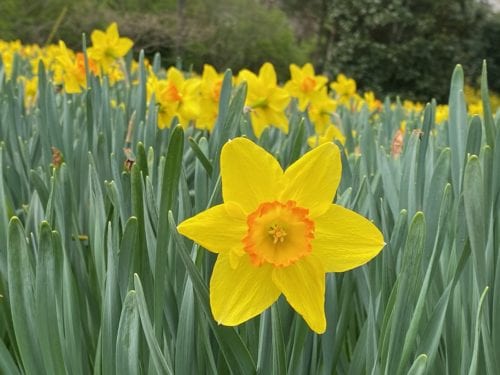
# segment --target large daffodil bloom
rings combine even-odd
[[[383,236],[375,225],[357,213],[332,203],[341,175],[341,164],[339,149],[333,143],[326,143],[309,152],[284,171],[276,159],[259,146],[244,138],[237,138],[227,143],[222,149],[221,160],[222,194],[224,202],[180,223],[178,227],[179,232],[200,244],[207,249],[218,254],[210,282],[210,303],[215,320],[221,324],[232,326],[237,325],[263,312],[283,294],[289,303],[305,320],[314,332],[323,333],[326,328],[324,308],[325,292],[325,272],[344,272],[366,263],[380,252],[384,244]]]

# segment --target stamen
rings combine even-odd
[[[285,238],[287,234],[285,230],[280,226],[277,224],[273,224],[268,232],[273,238],[273,244],[277,244],[278,242],[283,243]]]

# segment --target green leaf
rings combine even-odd
[[[123,236],[120,245],[120,250],[118,256],[118,276],[120,292],[122,300],[126,298],[129,290],[133,288],[133,276],[134,272],[132,263],[135,252],[139,251],[138,246],[138,221],[136,217],[130,217],[126,223],[123,232]]]
[[[116,374],[140,374],[140,370],[139,331],[139,315],[137,305],[136,291],[132,290],[127,293],[124,301],[118,327],[116,341]]]
[[[34,272],[30,262],[27,243],[22,225],[20,221],[17,217],[13,217],[10,221],[8,228],[8,250],[7,255],[8,285],[10,305],[14,330],[19,351],[23,366],[28,374],[36,374],[40,369],[44,368],[40,351],[36,326],[36,313],[34,291]]]
[[[90,240],[92,245],[91,247],[94,259],[98,284],[99,284],[99,291],[104,291],[105,277],[106,273],[105,258],[106,253],[104,240],[105,238],[106,219],[104,203],[104,198],[102,193],[101,184],[92,155],[89,153],[90,164],[89,175],[89,189],[90,211],[93,214],[89,216]]]
[[[450,185],[447,185],[442,195],[442,199],[440,203],[440,209],[437,233],[436,232],[434,247],[426,272],[423,282],[419,287],[421,288],[415,308],[404,340],[404,344],[399,365],[398,373],[402,373],[416,343],[416,339],[419,332],[420,322],[424,314],[424,308],[427,300],[427,295],[431,282],[431,278],[436,267],[437,260],[439,255],[438,251],[442,250],[444,235],[446,231],[446,225],[448,218],[451,199]]]
[[[7,245],[7,230],[9,221],[7,213],[6,200],[7,198],[5,192],[4,182],[3,159],[3,148],[4,147],[0,146],[0,277],[6,279],[7,279],[7,251],[6,253]]]
[[[407,331],[412,316],[417,294],[419,292],[422,282],[422,256],[425,239],[425,222],[423,213],[418,212],[414,217],[410,226],[402,260],[401,272],[398,276],[397,285],[397,293],[394,305],[394,309],[391,313],[390,322],[387,327],[389,331],[388,336],[384,337],[384,341],[389,340],[387,343],[387,355],[382,357],[383,359],[382,363],[387,373],[395,373],[398,360],[404,347],[404,335],[400,334]]]
[[[30,170],[30,182],[34,187],[37,192],[41,202],[44,208],[48,207],[47,206],[48,199],[49,195],[49,192],[47,187],[45,183],[40,176],[35,170]],[[0,163],[1,165],[1,161],[0,159]]]
[[[164,311],[166,305],[165,300],[166,300],[165,287],[168,265],[167,257],[168,245],[170,238],[170,227],[168,221],[168,212],[173,209],[176,202],[176,196],[181,172],[184,143],[184,133],[181,126],[177,126],[171,134],[162,178],[160,199],[158,228],[160,234],[157,238],[155,263],[154,270],[154,278],[155,282],[154,287],[154,326],[156,338],[162,342]]]
[[[469,375],[477,374],[479,343],[480,334],[481,314],[483,303],[489,288],[486,286],[481,295],[478,306],[477,310],[476,317],[474,332],[474,344],[473,348],[471,361],[469,369]]]
[[[62,288],[62,316],[64,337],[63,342],[63,351],[64,361],[68,372],[72,374],[79,375],[88,374],[90,370],[87,363],[84,359],[87,355],[82,324],[82,313],[85,310],[80,306],[77,285],[75,279],[67,254],[64,252],[62,275],[60,288]],[[56,251],[63,253],[62,247],[61,238],[58,232],[53,232],[53,244],[60,249]]]
[[[134,274],[134,285],[136,293],[136,300],[141,323],[143,330],[149,349],[154,368],[158,374],[173,374],[172,365],[162,353],[160,346],[155,336],[149,315],[141,282],[138,275]]]
[[[292,339],[290,340],[291,346],[287,370],[288,373],[293,374],[301,373],[300,369],[300,365],[305,347],[306,339],[308,337],[309,329],[307,325],[301,317],[295,314],[293,321],[293,323],[291,331],[292,335],[291,334]]]
[[[416,183],[417,184],[417,159],[420,141],[417,135],[412,135],[409,140],[409,143],[402,162],[402,171],[401,182],[399,191],[400,199],[399,207],[407,209],[409,217],[413,217],[416,213],[418,208]]]
[[[449,181],[450,175],[450,160],[451,152],[449,148],[444,148],[440,154],[434,168],[428,190],[424,196],[424,210],[428,224],[428,235],[426,239],[426,249],[430,249],[433,244],[437,227],[437,223],[439,216],[439,207],[441,206],[442,192]]]
[[[62,346],[59,337],[59,329],[56,329],[55,324],[59,325],[59,321],[55,319],[58,315],[56,308],[58,302],[56,296],[56,283],[60,283],[60,280],[56,280],[56,265],[60,264],[60,260],[56,260],[56,250],[52,242],[52,234],[50,226],[46,221],[42,221],[40,230],[39,251],[38,260],[36,264],[36,282],[35,289],[36,311],[36,319],[39,336],[39,343],[46,371],[51,374],[63,374],[65,371],[62,353]]]
[[[288,165],[289,165],[296,161],[301,156],[303,148],[306,143],[305,130],[305,119],[301,118],[297,125],[297,129],[291,134],[290,145],[291,146],[289,151],[287,154]]]
[[[3,341],[4,340],[0,340],[0,372],[5,374],[14,375],[20,375],[20,373],[15,361],[8,349]]]
[[[180,374],[191,374],[200,373],[197,369],[197,363],[193,359],[192,353],[196,353],[196,332],[195,309],[195,304],[193,288],[191,280],[188,279],[184,287],[184,291],[181,304],[179,316],[179,323],[176,340],[175,365],[175,373]]]
[[[475,271],[479,289],[487,285],[486,274],[485,246],[486,242],[485,213],[484,191],[482,174],[480,162],[477,156],[473,156],[469,158],[466,166],[464,178],[464,203],[467,228],[471,245]]]
[[[136,118],[135,116],[136,123],[134,124],[137,128],[140,123],[145,122],[146,104],[146,94],[147,96],[146,83],[147,79],[146,74],[146,70],[144,62],[144,50],[140,50],[138,65],[139,71],[139,79],[138,90],[137,95],[134,95],[135,101],[133,108],[135,108],[136,114]]]
[[[465,150],[467,134],[467,117],[466,108],[463,90],[464,84],[464,78],[462,66],[457,65],[453,73],[451,83],[449,99],[449,114],[448,129],[449,143],[451,151],[451,166],[453,186],[456,197],[460,190],[464,166]]]
[[[112,230],[111,223],[109,223],[106,235],[107,237],[107,264],[105,288],[103,295],[102,307],[101,332],[102,347],[101,348],[103,361],[102,362],[102,372],[106,374],[111,374],[115,372],[115,368],[116,338],[121,307],[120,291],[118,287],[118,276],[117,274],[118,262],[112,242]]]
[[[422,331],[421,337],[422,339],[418,346],[417,353],[426,352],[429,358],[428,363],[432,366],[433,361],[437,354],[437,350],[439,343],[442,338],[442,334],[443,330],[451,291],[453,290],[451,282],[444,290],[433,310],[428,320],[426,327]]]
[[[264,374],[273,366],[272,361],[272,330],[270,327],[271,323],[270,310],[266,310],[260,315],[259,328],[258,338],[257,365],[257,374]]]
[[[272,374],[286,374],[285,353],[285,348],[282,327],[278,308],[276,303],[271,306],[271,318],[272,340],[272,349],[273,359]]]
[[[479,155],[481,147],[482,139],[482,126],[481,119],[478,115],[474,115],[471,120],[470,124],[468,128],[468,132],[466,150],[467,154],[475,155]]]
[[[136,161],[135,161],[142,173],[143,178],[145,178],[149,175],[147,162],[147,158],[145,148],[143,143],[142,142],[138,142],[136,148]]]
[[[427,359],[428,359],[427,355],[423,354],[420,354],[415,360],[408,372],[407,375],[419,375],[424,374],[426,373],[427,363]]]
[[[208,175],[211,176],[213,168],[211,163],[207,158],[207,157],[198,144],[191,136],[188,140],[190,146],[193,150],[196,156],[201,163],[205,169]]]
[[[495,146],[495,131],[494,120],[492,114],[490,102],[489,98],[489,94],[487,74],[487,65],[486,60],[483,60],[482,68],[481,81],[481,96],[483,107],[483,114],[486,138],[486,142],[493,150]]]

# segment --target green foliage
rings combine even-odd
[[[366,265],[349,272],[326,275],[327,333],[317,337],[283,299],[259,316],[237,327],[223,327],[211,318],[208,284],[215,256],[178,234],[175,226],[184,219],[218,203],[222,200],[219,164],[220,149],[227,140],[244,133],[251,137],[243,110],[246,85],[231,89],[232,72],[225,72],[218,122],[212,134],[192,128],[157,129],[153,107],[146,109],[143,72],[136,87],[120,83],[110,88],[107,80],[90,79],[90,89],[79,96],[55,91],[42,67],[39,71],[40,89],[36,108],[25,109],[19,85],[11,81],[0,80],[0,372],[9,374],[212,373],[345,373],[360,374],[407,373],[416,374],[499,373],[500,367],[496,354],[500,351],[500,133],[500,118],[467,117],[463,96],[464,72],[459,65],[453,74],[449,96],[450,122],[435,125],[435,102],[427,105],[422,117],[409,118],[401,155],[391,154],[393,137],[402,119],[400,104],[387,102],[376,117],[365,108],[354,112],[342,107],[338,115],[351,142],[342,148],[343,174],[335,202],[367,216],[382,230],[387,245],[378,257]],[[312,126],[291,107],[289,135],[268,128],[258,142],[287,166],[307,151],[306,136],[312,133]],[[129,122],[134,126],[131,133],[135,161],[130,169],[123,151]],[[52,158],[52,146],[62,152],[63,164]],[[125,108],[111,106],[111,98],[124,98]],[[141,57],[139,71],[146,69]],[[486,69],[481,80],[486,86]]]
[[[405,2],[398,0],[385,0],[377,1],[359,0],[353,1],[341,0],[339,1],[325,1],[328,8],[327,31],[324,37],[328,39],[322,50],[325,69],[334,74],[343,73],[354,77],[363,88],[373,90],[379,95],[399,95],[416,100],[426,101],[434,97],[440,102],[445,102],[449,77],[446,73],[456,64],[461,62],[473,72],[478,72],[480,68],[478,61],[491,58],[490,65],[494,65],[495,73],[500,62],[492,50],[497,49],[492,41],[493,35],[486,36],[486,30],[491,30],[498,21],[498,15],[487,18],[488,8],[474,0],[458,1],[441,0],[437,1],[424,0]]]
[[[205,63],[212,64],[220,71],[230,68],[236,70],[247,68],[256,71],[266,61],[273,62],[282,81],[289,77],[288,67],[291,62],[302,64],[306,62],[312,46],[305,42],[298,44],[290,22],[284,13],[278,7],[268,7],[256,1],[240,0],[226,0],[214,2],[198,1],[145,1],[129,0],[125,1],[109,0],[104,2],[92,0],[82,2],[54,0],[30,2],[31,6],[24,6],[21,0],[9,0],[0,4],[0,35],[5,39],[19,38],[24,42],[44,44],[49,40],[56,43],[61,38],[73,50],[81,50],[81,33],[85,32],[88,36],[94,28],[103,29],[114,20],[118,23],[121,34],[134,40],[136,51],[144,50],[151,61],[155,52],[160,52],[165,65],[175,65],[180,61],[186,69],[192,67],[200,73]],[[58,15],[62,15],[60,22],[55,22]]]

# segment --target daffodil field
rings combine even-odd
[[[71,51],[64,43],[42,47],[0,40],[0,374],[500,374],[500,188],[500,99],[488,91],[487,68],[484,61],[479,92],[467,86],[460,64],[451,72],[449,102],[420,104],[397,98],[376,98],[373,92],[358,92],[354,79],[341,75],[332,80],[315,72],[312,64],[290,66],[290,80],[278,84],[273,64],[264,63],[259,71],[219,72],[207,64],[200,75],[188,67],[162,67],[158,53],[150,62],[142,51],[134,61],[131,40],[120,37],[116,23],[82,38],[82,52]]]

